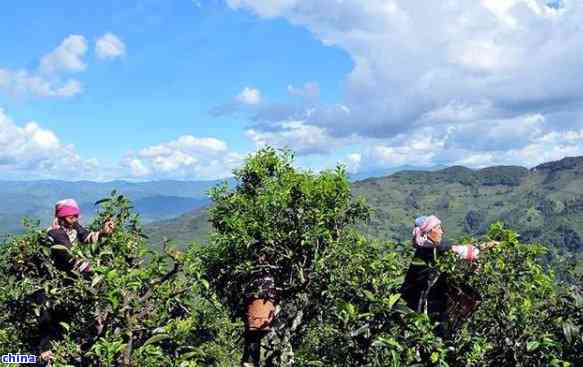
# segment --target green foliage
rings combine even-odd
[[[327,269],[330,285],[324,294],[326,300],[321,317],[311,323],[308,336],[300,350],[298,358],[301,366],[406,366],[417,364],[439,365],[443,363],[446,353],[446,347],[443,341],[432,333],[433,324],[425,314],[418,314],[409,309],[400,298],[400,288],[409,262],[402,260],[412,255],[410,248],[390,243],[370,242],[357,233],[353,233],[336,249]]]
[[[217,293],[235,316],[242,314],[245,289],[257,274],[267,271],[274,277],[282,310],[278,318],[282,325],[282,339],[289,340],[288,334],[294,331],[294,344],[299,343],[304,324],[321,312],[322,293],[328,288],[332,279],[328,278],[327,268],[339,243],[347,236],[349,227],[359,220],[368,218],[368,210],[361,201],[353,201],[347,176],[343,168],[316,174],[295,170],[292,165],[293,157],[289,152],[280,152],[267,148],[250,157],[242,168],[234,172],[238,185],[234,191],[229,191],[225,185],[210,192],[215,204],[210,211],[210,220],[215,230],[211,237],[211,244],[206,261],[208,265],[208,276]],[[289,349],[289,345],[276,345],[276,350]]]
[[[470,285],[481,294],[482,303],[472,317],[458,325],[446,341],[433,334],[433,322],[424,314],[418,314],[407,308],[399,298],[399,289],[411,255],[410,249],[391,243],[370,242],[357,235],[337,249],[335,260],[329,262],[328,271],[333,280],[326,293],[327,302],[321,318],[310,324],[308,335],[299,352],[299,364],[303,366],[411,366],[572,366],[581,364],[583,345],[583,293],[581,277],[567,284],[557,281],[552,272],[545,270],[542,264],[545,248],[541,245],[520,243],[517,234],[498,223],[490,227],[488,238],[502,241],[498,248],[482,253],[478,263],[472,264],[460,259],[452,252],[441,259],[436,266],[447,275],[451,285]]]
[[[49,315],[58,326],[58,335],[53,335],[46,348],[55,354],[54,366],[89,364],[97,366],[128,365],[153,366],[168,366],[223,365],[237,356],[230,337],[236,327],[228,319],[226,312],[213,294],[209,292],[197,248],[193,247],[185,254],[164,246],[163,254],[148,250],[143,233],[129,202],[126,198],[113,192],[111,197],[100,201],[101,208],[90,228],[99,229],[108,218],[116,221],[116,228],[113,234],[93,245],[75,245],[71,250],[75,256],[88,260],[92,265],[93,273],[64,272],[55,268],[52,261],[45,231],[31,226],[23,236],[12,237],[3,247],[0,262],[0,354],[16,351],[39,354],[40,333]]]
[[[542,245],[521,243],[517,234],[499,224],[492,225],[485,238],[503,242],[498,248],[482,254],[477,265],[460,260],[451,252],[437,266],[451,278],[452,284],[467,284],[482,294],[483,302],[470,320],[462,320],[448,340],[443,340],[433,334],[434,323],[425,315],[411,312],[400,299],[399,290],[411,256],[410,247],[367,240],[352,228],[356,218],[365,218],[369,212],[364,204],[355,205],[341,171],[324,173],[320,176],[293,170],[290,154],[266,150],[252,157],[236,176],[240,184],[233,193],[221,187],[212,193],[216,205],[211,211],[211,221],[216,229],[208,257],[209,276],[219,295],[229,305],[233,315],[241,315],[242,293],[253,274],[268,266],[276,277],[276,283],[287,297],[281,301],[303,311],[302,326],[294,330],[293,345],[297,364],[308,366],[341,366],[364,365],[370,366],[445,365],[453,366],[480,365],[565,365],[575,362],[581,347],[581,305],[577,303],[581,289],[560,283],[542,264],[546,251]],[[298,313],[282,313],[290,318]],[[354,218],[345,213],[359,213]]]
[[[441,261],[439,267],[443,272],[447,272],[449,281],[453,284],[467,284],[478,290],[483,300],[478,310],[468,322],[458,329],[452,339],[456,347],[455,364],[464,365],[495,366],[506,365],[535,366],[563,366],[581,356],[583,335],[577,326],[583,323],[582,304],[575,301],[581,297],[581,284],[565,284],[557,281],[553,271],[545,268],[542,261],[547,251],[545,247],[539,244],[523,244],[516,233],[503,227],[502,223],[496,223],[490,227],[487,238],[501,241],[500,245],[491,250],[482,252],[478,265],[470,264],[458,259],[452,254]]]
[[[63,315],[56,324],[60,335],[48,344],[55,357],[54,365],[129,366],[233,366],[240,361],[243,301],[248,283],[258,275],[268,273],[274,276],[279,300],[273,329],[267,335],[267,366],[558,366],[583,365],[583,273],[573,271],[573,260],[551,265],[561,270],[561,277],[557,277],[548,263],[548,248],[538,243],[526,244],[517,233],[498,223],[491,224],[483,239],[501,241],[499,246],[481,253],[477,263],[462,262],[453,252],[440,258],[436,265],[452,285],[469,285],[481,295],[482,302],[473,316],[456,324],[446,340],[434,334],[435,320],[410,310],[400,296],[400,288],[412,256],[412,246],[368,238],[359,232],[359,224],[372,213],[365,203],[355,199],[343,168],[316,174],[294,169],[292,154],[267,148],[249,157],[243,167],[234,173],[238,184],[233,191],[222,185],[210,192],[215,203],[209,213],[213,230],[208,247],[190,246],[183,254],[165,241],[160,252],[149,249],[147,241],[128,200],[115,192],[103,201],[91,228],[97,230],[110,218],[118,224],[113,234],[94,245],[76,245],[71,252],[93,264],[93,273],[62,272],[54,267],[45,231],[29,220],[25,234],[9,238],[0,250],[0,353],[39,353],[40,329],[47,314]],[[414,196],[396,191],[389,194],[414,203],[423,211],[428,197],[456,215],[461,226],[466,213],[455,196],[418,189]],[[381,207],[378,200],[374,218],[403,216],[394,226],[403,236],[411,236],[409,223],[414,213]],[[442,177],[441,185],[453,185],[473,198],[476,175],[458,167],[449,173],[460,174],[461,180]],[[562,209],[549,201],[538,210],[534,204],[529,210],[548,214]],[[470,216],[472,228],[485,226],[488,217],[476,216]],[[486,172],[493,191],[500,172]],[[381,187],[371,185],[380,197],[388,193]],[[404,186],[411,176],[400,175]]]

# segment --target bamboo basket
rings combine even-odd
[[[454,330],[460,326],[464,322],[472,316],[479,306],[482,300],[480,295],[474,288],[464,285],[454,285],[450,284],[448,288],[448,294],[447,309],[450,325],[450,329]]]
[[[261,330],[262,331],[270,330],[272,322],[274,317],[275,307],[272,301],[268,299],[253,299],[248,303],[246,311],[246,325],[248,330],[255,331]]]

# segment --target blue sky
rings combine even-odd
[[[473,167],[501,164],[535,165],[542,161],[583,154],[583,122],[580,118],[581,77],[580,68],[582,6],[576,1],[498,0],[469,2],[460,1],[423,6],[405,1],[372,1],[245,0],[167,1],[138,0],[132,1],[104,1],[81,8],[73,1],[48,2],[26,1],[4,5],[0,20],[0,175],[12,179],[57,178],[72,179],[211,179],[226,176],[249,153],[266,144],[296,150],[300,166],[316,170],[342,163],[354,172],[408,165],[462,164]]]

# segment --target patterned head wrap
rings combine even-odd
[[[413,237],[413,245],[420,247],[427,247],[428,237],[429,232],[435,227],[441,224],[441,220],[433,214],[429,216],[424,216],[420,217],[415,220],[415,226],[412,233]]]
[[[67,216],[78,215],[80,214],[80,210],[79,206],[74,199],[66,199],[60,201],[56,203],[55,208],[55,217],[62,218]]]
[[[57,230],[60,226],[59,223],[59,219],[69,216],[78,215],[80,214],[80,207],[74,199],[65,199],[56,203],[55,206],[54,218],[52,228]]]

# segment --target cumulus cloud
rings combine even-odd
[[[83,61],[83,57],[87,50],[87,42],[84,36],[78,35],[71,35],[66,37],[57,48],[48,54],[42,57],[40,64],[40,70],[45,73],[50,74],[63,71],[68,72],[77,72],[85,70],[86,65]]]
[[[152,170],[144,163],[140,159],[134,158],[129,158],[124,160],[123,164],[128,168],[131,176],[139,178],[149,176],[152,174]]]
[[[6,69],[0,69],[0,89],[7,91],[10,95],[30,95],[40,97],[70,97],[75,95],[81,93],[83,89],[81,83],[75,79],[68,79],[64,82],[44,77],[37,74],[32,74],[25,70],[19,70],[15,71]]]
[[[20,96],[53,97],[72,97],[83,92],[82,82],[66,75],[86,71],[87,65],[84,59],[88,49],[87,39],[81,35],[69,35],[53,50],[41,57],[38,67],[34,70],[0,68],[0,90],[6,91],[9,95]],[[96,56],[101,59],[111,59],[125,55],[126,46],[117,36],[111,33],[107,33],[97,40],[95,48]]]
[[[583,155],[583,130],[572,130],[561,132],[551,132],[539,136],[532,140],[530,143],[519,148],[504,151],[484,152],[478,152],[466,150],[464,158],[457,160],[455,163],[479,168],[488,166],[504,164],[515,165],[524,165],[528,167],[532,167],[541,163],[562,159],[567,156],[579,156]]]
[[[509,150],[523,147],[534,141],[544,133],[544,125],[545,119],[541,114],[527,115],[506,119],[501,119],[490,121],[479,120],[475,122],[463,125],[451,126],[448,130],[448,135],[446,141],[446,148],[466,148],[481,151],[498,151]]]
[[[97,58],[104,60],[107,59],[113,59],[125,55],[126,51],[126,47],[123,41],[119,37],[112,33],[106,33],[96,41],[95,51]]]
[[[25,96],[29,95],[39,97],[71,97],[81,93],[83,89],[81,82],[77,79],[63,77],[63,74],[80,72],[86,69],[86,65],[83,60],[83,58],[87,50],[87,43],[84,37],[79,35],[70,35],[63,40],[60,45],[50,52],[42,57],[37,70],[30,71],[25,69],[19,69],[15,70],[0,68],[0,90],[5,90],[8,94],[16,96]]]
[[[245,111],[246,112],[261,108],[263,99],[261,91],[257,88],[246,86],[230,101],[214,107],[209,111],[212,116],[223,116]]]
[[[404,165],[423,166],[427,166],[433,163],[436,153],[443,149],[445,145],[445,139],[433,137],[433,134],[428,134],[430,129],[425,129],[412,135],[407,135],[399,136],[387,143],[377,143],[365,149],[364,158],[363,160],[367,169],[372,169],[384,167],[391,167]]]
[[[4,177],[20,178],[25,177],[31,178],[54,177],[76,179],[86,177],[95,177],[98,163],[95,159],[83,160],[72,145],[63,144],[52,130],[42,128],[37,122],[29,122],[20,127],[0,109],[0,170]]]
[[[450,165],[462,165],[473,168],[480,168],[497,165],[520,165],[532,167],[543,162],[557,160],[567,156],[583,155],[583,129],[555,131],[546,128],[544,119],[539,115],[526,115],[519,118],[486,122],[483,121],[466,125],[460,130],[450,127],[424,127],[411,134],[402,134],[384,142],[378,142],[362,150],[360,163],[355,167],[359,171],[406,165],[419,166]],[[479,126],[486,123],[492,124],[487,129]]]
[[[579,71],[583,47],[583,29],[579,26],[583,11],[583,3],[576,1],[514,0],[451,1],[423,3],[400,0],[341,1],[323,0],[316,3],[306,0],[228,0],[232,9],[249,11],[261,18],[282,17],[295,25],[305,27],[324,44],[344,49],[355,65],[345,80],[342,100],[334,105],[316,104],[310,106],[311,112],[300,126],[290,127],[289,121],[297,120],[297,111],[287,117],[280,113],[266,123],[253,125],[252,139],[276,141],[298,136],[311,127],[318,127],[315,131],[334,140],[357,136],[371,141],[363,146],[362,163],[369,157],[390,164],[416,163],[419,157],[438,164],[460,162],[460,153],[468,165],[503,162],[531,164],[535,156],[539,161],[556,156],[542,153],[544,146],[554,152],[569,154],[579,151],[565,136],[575,136],[583,126],[583,109],[579,102],[583,96],[583,76]],[[565,137],[556,149],[545,145],[541,139],[554,133]],[[416,149],[411,142],[419,142],[419,130],[433,143],[429,151]],[[301,88],[289,87],[289,95],[302,95]]]
[[[332,144],[325,130],[319,127],[307,125],[302,121],[287,121],[280,124],[276,131],[265,131],[265,129],[258,130],[251,128],[246,131],[246,136],[254,142],[258,148],[268,145],[281,148],[291,148],[298,154],[308,154],[327,153],[333,150],[336,144]]]
[[[136,152],[131,152],[121,161],[121,166],[127,169],[129,176],[144,178],[170,178],[193,179],[215,179],[230,176],[232,170],[241,164],[243,156],[229,150],[226,142],[213,138],[203,138],[186,135],[180,137],[176,140],[146,147]]]
[[[224,141],[214,138],[206,137],[182,136],[175,140],[145,147],[136,152],[129,152],[116,163],[105,165],[93,158],[83,159],[72,144],[64,144],[54,132],[33,121],[18,125],[0,109],[0,173],[6,179],[36,179],[55,178],[69,180],[87,179],[92,180],[135,179],[145,180],[158,179],[216,179],[232,176],[232,170],[239,167],[244,159],[244,155],[230,150]]]
[[[572,78],[581,81],[574,63],[559,73],[556,66],[579,56],[578,46],[583,40],[582,33],[570,31],[576,23],[576,14],[582,15],[581,5],[574,4],[558,10],[533,0],[493,1],[474,2],[454,1],[420,4],[415,2],[374,0],[364,6],[358,1],[322,1],[316,5],[308,1],[278,1],[243,0],[231,2],[231,7],[249,9],[261,16],[280,16],[309,29],[320,39],[328,44],[345,49],[354,61],[355,67],[347,77],[347,86],[343,103],[352,111],[350,115],[334,117],[333,121],[314,118],[310,123],[346,133],[352,129],[363,135],[390,137],[409,128],[411,121],[416,121],[425,114],[454,103],[471,105],[483,100],[498,110],[507,110],[561,94],[580,95],[580,90],[573,85]]]

